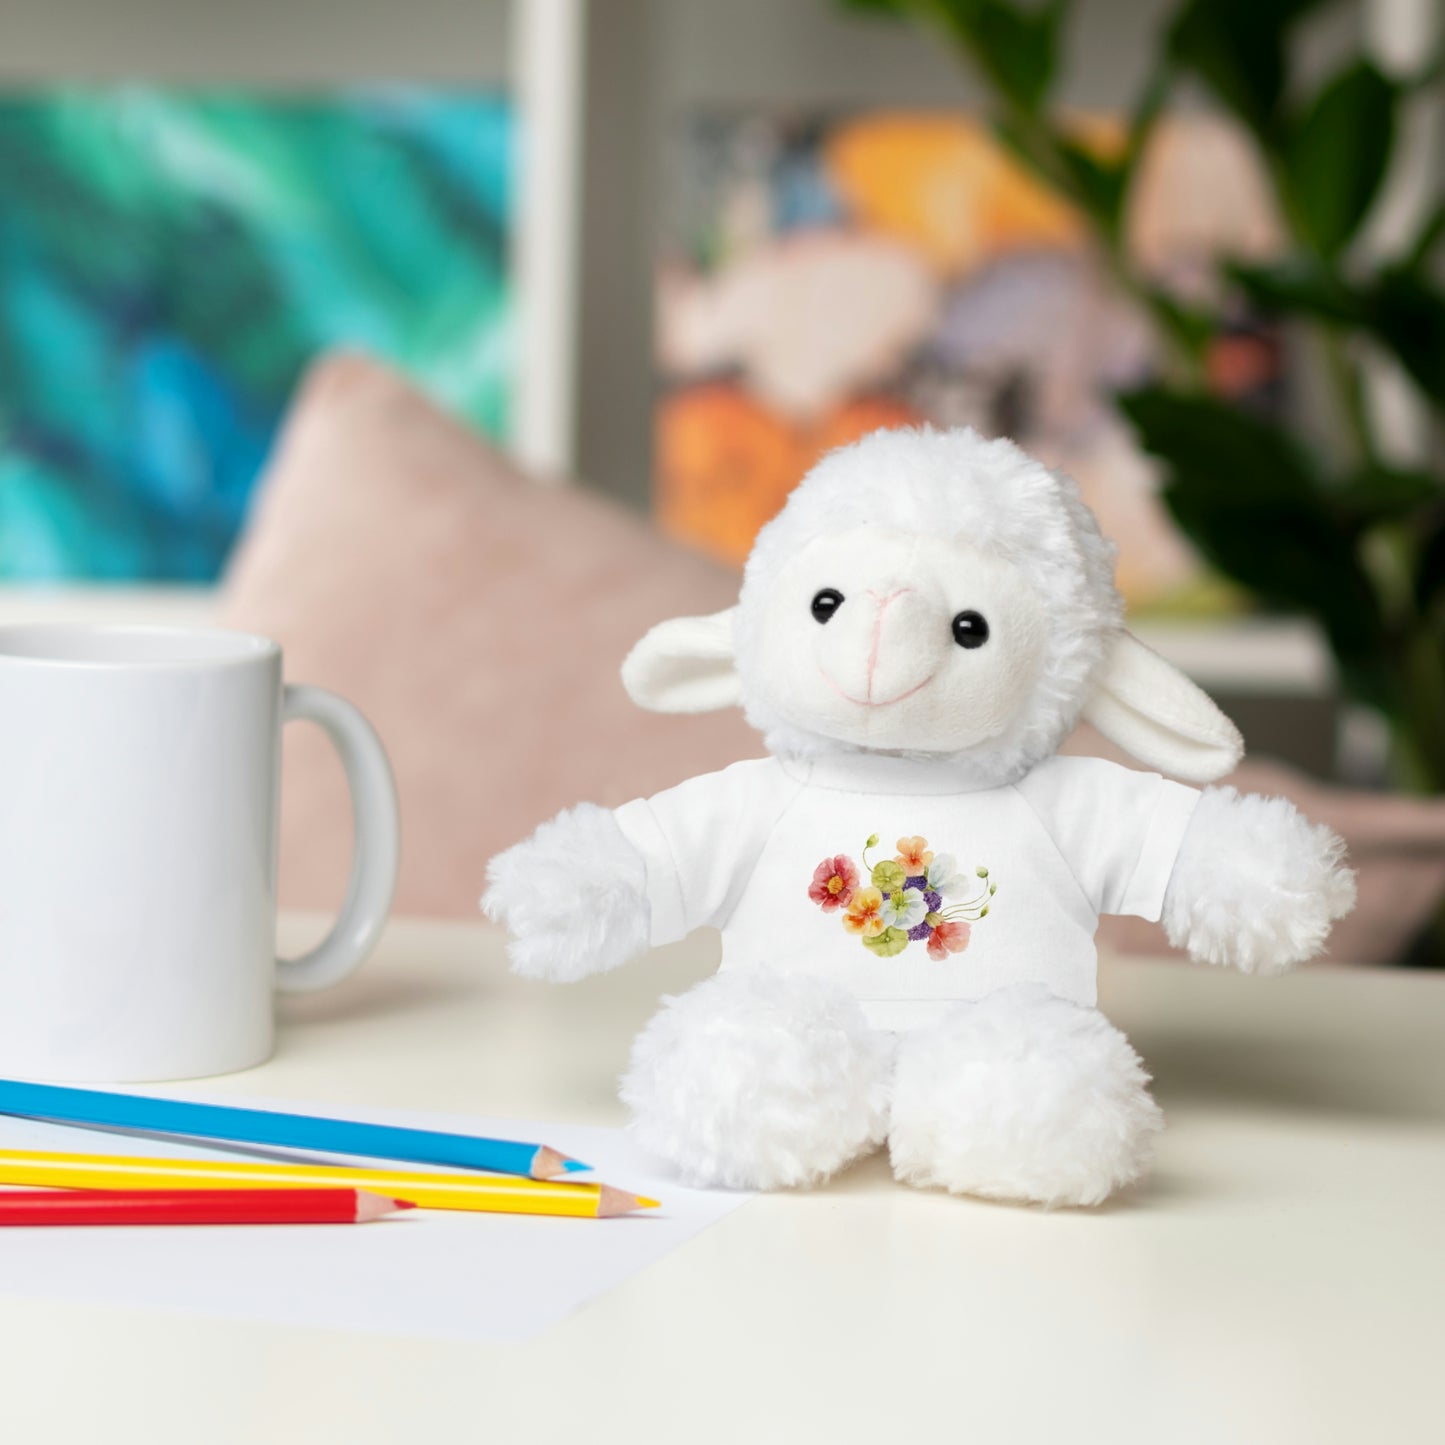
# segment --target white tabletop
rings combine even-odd
[[[526,1346],[489,1346],[317,1332],[0,1298],[0,1439],[274,1445],[490,1438],[645,1442],[1100,1441],[1173,1445],[1439,1439],[1439,1365],[1445,1332],[1445,976],[1322,968],[1268,984],[1179,965],[1130,962],[1105,968],[1103,1005],[1145,1056],[1170,1121],[1153,1181],[1103,1211],[1046,1213],[918,1193],[895,1184],[878,1158],[816,1192],[759,1197],[659,1264]],[[702,936],[622,972],[564,989],[522,983],[504,973],[499,937],[481,926],[396,923],[364,973],[328,994],[288,1000],[279,1056],[262,1069],[205,1084],[208,1092],[604,1123],[621,1121],[613,1089],[631,1037],[658,999],[708,971],[717,944]]]

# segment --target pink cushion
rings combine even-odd
[[[492,449],[383,367],[358,356],[336,356],[319,363],[300,390],[249,530],[225,580],[224,624],[273,636],[285,649],[287,679],[329,687],[361,706],[385,740],[397,777],[404,828],[398,912],[474,917],[487,859],[559,809],[583,799],[614,805],[762,750],[737,712],[693,718],[658,717],[639,711],[622,692],[617,669],[628,649],[653,623],[676,614],[713,612],[736,600],[737,576],[662,539],[631,513],[581,490],[530,483]],[[339,764],[312,728],[287,729],[282,810],[281,895],[284,906],[334,908],[343,893],[350,851],[350,812]]]

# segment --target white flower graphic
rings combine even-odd
[[[885,926],[907,930],[922,922],[927,912],[927,903],[922,892],[917,887],[894,891],[884,900],[880,912]]]

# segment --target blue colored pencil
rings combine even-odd
[[[193,1137],[197,1139],[423,1163],[545,1179],[590,1168],[545,1146],[465,1135],[344,1120],[0,1079],[0,1114],[30,1117],[64,1124]]]

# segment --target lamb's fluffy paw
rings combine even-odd
[[[1206,789],[1190,822],[1165,897],[1163,920],[1171,942],[1202,962],[1233,965],[1248,973],[1275,975],[1322,952],[1333,922],[1350,911],[1355,901],[1355,875],[1343,864],[1344,844],[1328,827],[1311,823],[1285,798],[1243,795],[1228,787]]]
[[[1163,1117],[1147,1090],[1148,1076],[1127,1040],[1102,1015],[1032,988],[1009,989],[955,1008],[937,1025],[902,1037],[897,1057],[889,1145],[895,1176],[907,1183],[993,1199],[1060,1205],[1096,1205],[1147,1171]]]
[[[531,837],[491,859],[487,871],[488,887],[479,904],[485,914],[510,932],[508,952],[514,971],[524,976],[560,982],[572,981],[619,966],[647,949],[650,921],[644,860],[626,839],[610,810],[582,803],[538,827]]]
[[[856,999],[829,980],[759,969],[721,973],[681,996],[670,998],[637,1038],[621,1093],[633,1113],[633,1131],[642,1146],[672,1163],[687,1184],[769,1189],[817,1183],[882,1142],[886,1131],[893,1045],[890,1036],[871,1030]]]

